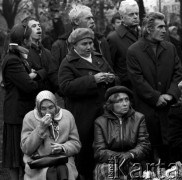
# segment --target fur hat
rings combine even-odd
[[[133,92],[131,90],[124,86],[116,86],[112,87],[108,89],[107,90],[105,94],[105,100],[107,101],[109,97],[113,94],[118,93],[125,93],[131,98],[133,98]]]
[[[68,39],[68,42],[72,44],[74,44],[83,39],[88,38],[92,39],[93,41],[94,37],[94,33],[91,29],[87,28],[78,28],[74,30],[73,30]]]

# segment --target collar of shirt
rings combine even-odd
[[[89,57],[86,57],[88,58],[81,56],[74,48],[74,50],[82,59],[86,60],[91,63],[92,63],[92,60],[91,53]]]

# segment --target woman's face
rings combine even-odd
[[[78,52],[79,55],[87,58],[88,57],[89,57],[93,49],[93,40],[89,38],[85,38],[85,39],[79,41],[74,45],[74,49]]]
[[[128,95],[125,93],[119,93],[117,98],[114,104],[113,105],[113,111],[118,114],[122,114],[122,115],[127,113],[129,110],[130,105],[130,101]]]
[[[48,100],[44,100],[41,104],[40,109],[42,117],[46,115],[47,114],[51,114],[53,118],[53,116],[54,116],[56,112],[56,108],[54,104],[50,101]]]

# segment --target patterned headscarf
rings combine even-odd
[[[57,105],[57,101],[55,96],[52,92],[45,90],[43,91],[42,91],[37,95],[36,100],[36,106],[34,110],[34,114],[37,120],[41,121],[43,116],[42,117],[41,109],[41,105],[44,100],[48,100],[52,102],[55,106],[56,108],[56,112],[53,116],[52,122],[49,128],[50,132],[50,133],[54,139],[56,141],[59,137],[59,126],[58,121],[60,121],[62,117],[62,109]]]

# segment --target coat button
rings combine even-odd
[[[89,75],[93,75],[94,74],[90,71],[89,70]]]
[[[158,85],[161,86],[161,82],[158,82]]]

